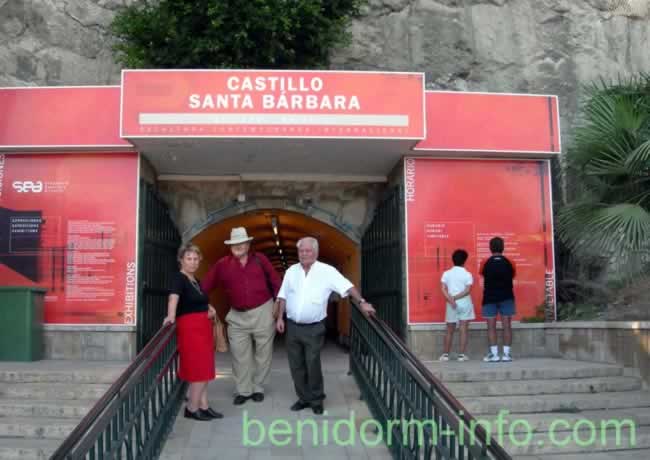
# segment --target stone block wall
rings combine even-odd
[[[278,208],[298,212],[317,219],[339,229],[354,241],[359,242],[364,231],[372,218],[374,210],[386,185],[382,183],[299,182],[266,181],[250,182],[215,181],[193,182],[159,181],[159,191],[170,207],[173,217],[184,240],[189,240],[210,224],[249,210],[269,208]],[[246,203],[237,203],[238,194],[245,194]]]
[[[513,355],[514,359],[537,357],[550,357],[621,365],[640,375],[646,384],[650,385],[650,322],[624,322],[587,321],[581,322],[533,323],[513,323]],[[424,360],[437,360],[443,350],[443,342],[445,334],[445,325],[432,325],[422,326],[410,325],[408,343],[417,356]],[[471,359],[476,360],[482,359],[487,350],[487,328],[485,323],[475,323],[470,325],[470,335],[468,345],[468,353]],[[458,345],[458,332],[452,350],[456,352]],[[498,335],[499,346],[503,342],[499,326]]]
[[[94,361],[131,361],[136,355],[136,332],[134,326],[86,326],[82,325],[74,326],[44,325],[43,336],[44,353],[43,351],[43,359],[52,359]]]

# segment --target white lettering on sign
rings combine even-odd
[[[136,300],[136,265],[134,261],[129,261],[126,266],[126,274],[125,297],[125,301],[124,324],[135,324],[135,314],[134,316]]]
[[[333,96],[324,95],[320,96],[314,95],[301,95],[293,94],[289,96],[283,94],[277,97],[272,94],[264,94],[262,97],[262,108],[266,110],[275,109],[285,109],[298,110],[302,109],[319,110],[345,110],[349,111],[354,110],[359,111],[361,108],[357,96],[348,97],[339,95]]]
[[[416,174],[415,159],[407,159],[406,162],[405,174],[406,178],[405,190],[406,200],[408,202],[415,202],[416,194],[416,187],[415,182],[416,178]]]
[[[188,108],[195,110],[224,110],[255,109],[258,104],[262,110],[308,110],[331,111],[361,111],[361,105],[357,95],[326,95],[321,93],[324,87],[324,83],[321,77],[291,77],[269,76],[246,77],[232,76],[226,80],[226,87],[229,93],[200,94],[194,93],[189,95]],[[252,93],[263,93],[254,98]]]
[[[2,197],[3,190],[4,186],[4,181],[5,161],[5,156],[4,154],[0,154],[0,197]]]
[[[292,92],[318,92],[322,90],[323,86],[323,80],[319,77],[314,77],[310,78],[300,77],[296,78],[292,77],[265,76],[251,77],[242,77],[232,76],[227,79],[227,88],[231,91],[255,91],[260,92],[269,91]]]
[[[554,271],[547,269],[545,272],[545,317],[547,321],[555,321],[555,280]]]
[[[213,95],[209,94],[202,96],[198,94],[191,94],[189,106],[192,109],[240,109],[253,108],[252,99],[250,95],[232,94],[217,94]]]

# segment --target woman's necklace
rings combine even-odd
[[[193,287],[196,289],[199,294],[203,294],[202,290],[201,290],[200,286],[196,280],[192,277],[191,277],[187,274],[185,274]]]

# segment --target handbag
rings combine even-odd
[[[220,352],[228,352],[228,343],[226,335],[225,326],[218,316],[216,316],[214,321],[213,330],[214,341],[215,351]]]

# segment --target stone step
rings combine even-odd
[[[0,384],[0,398],[14,399],[53,400],[93,399],[97,400],[103,396],[110,386],[110,384],[83,384],[57,383],[51,382],[49,383],[24,383]]]
[[[589,429],[589,425],[584,423],[586,419],[598,427],[604,426],[611,430],[615,430],[613,422],[621,423],[622,429],[627,430],[632,426],[639,427],[650,427],[650,408],[633,408],[631,409],[605,410],[585,411],[573,414],[545,413],[532,413],[510,414],[504,413],[501,419],[503,430],[511,431],[516,433],[525,432],[529,429],[535,432],[548,432],[552,427],[554,432],[572,431],[576,426],[580,429]],[[487,427],[497,434],[499,420],[493,415],[483,415],[476,417],[478,422],[487,422]]]
[[[59,440],[30,439],[14,438],[4,438],[0,440],[0,460],[44,460],[49,459],[62,442]]]
[[[431,372],[445,383],[456,382],[485,382],[500,381],[572,379],[622,376],[624,372],[623,366],[556,359],[526,359],[518,360],[508,363],[486,363],[479,361],[477,356],[477,360],[465,362],[448,362],[428,361],[424,363]]]
[[[2,439],[8,437],[38,439],[65,439],[76,426],[78,421],[76,420],[45,417],[0,417],[0,444],[2,444]]]
[[[111,361],[107,362],[52,360],[43,360],[34,362],[0,362],[0,383],[105,383],[109,384],[114,382],[129,364],[128,362]]]
[[[634,449],[632,450],[614,450],[606,452],[592,452],[588,455],[589,460],[635,460],[650,459],[650,449]],[[586,454],[582,453],[572,454],[561,453],[559,454],[533,455],[517,455],[513,456],[513,460],[584,460]]]
[[[611,409],[622,409],[642,407],[650,407],[650,392],[644,391],[631,391],[627,392],[600,394],[585,394],[569,393],[558,395],[550,395],[502,396],[470,398],[460,398],[461,402],[469,413],[476,417],[482,414],[497,414],[502,410],[507,410],[511,413],[543,413],[554,412],[560,416],[567,413],[575,413],[579,411]]]
[[[512,439],[509,435],[504,437],[503,447],[511,456],[524,455],[535,455],[545,459],[548,454],[561,455],[583,453],[583,457],[589,454],[589,459],[592,460],[591,453],[596,452],[605,453],[610,451],[642,449],[646,450],[650,449],[650,427],[638,428],[633,437],[625,431],[619,440],[614,434],[608,433],[603,436],[601,432],[581,431],[577,433],[564,432],[562,436],[558,435],[554,441],[545,433],[534,434],[530,436],[521,435]],[[649,457],[635,457],[639,459]]]
[[[530,380],[501,381],[493,383],[489,382],[476,382],[448,383],[447,388],[458,398],[469,396],[535,395],[548,394],[577,393],[593,393],[616,392],[640,390],[642,386],[641,380],[634,377],[596,377],[598,378],[568,379],[560,379],[536,381]]]
[[[0,402],[0,417],[44,417],[67,418],[73,418],[78,421],[94,406],[96,400],[70,400],[66,401],[46,400],[35,401],[25,400],[15,400],[2,399]]]

